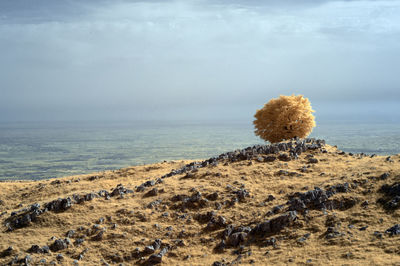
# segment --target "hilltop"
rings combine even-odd
[[[202,161],[173,161],[84,175],[37,181],[6,181],[0,183],[0,264],[31,265],[93,265],[132,264],[151,265],[159,263],[168,265],[297,264],[324,265],[396,265],[400,264],[400,228],[399,224],[400,190],[400,155],[384,156],[346,153],[333,146],[328,145],[322,140],[295,140],[269,145],[259,145],[227,153]]]

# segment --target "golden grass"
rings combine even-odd
[[[44,257],[49,264],[59,253],[64,255],[63,265],[72,265],[75,257],[86,248],[89,248],[79,265],[101,265],[102,260],[112,263],[110,256],[116,254],[122,257],[130,255],[136,247],[142,249],[158,238],[173,246],[176,239],[183,239],[185,244],[169,251],[162,261],[167,265],[211,265],[215,261],[231,262],[238,258],[238,254],[233,254],[234,248],[226,249],[224,253],[215,253],[213,249],[220,240],[221,229],[209,232],[203,230],[205,226],[194,219],[180,219],[174,216],[175,212],[183,214],[170,208],[174,205],[170,198],[177,194],[191,195],[194,188],[204,195],[217,191],[219,195],[218,202],[222,202],[232,197],[226,185],[240,187],[242,183],[251,196],[244,201],[217,211],[212,201],[206,208],[186,211],[191,215],[214,210],[235,225],[246,225],[258,223],[268,219],[265,215],[274,206],[288,202],[287,194],[340,183],[366,183],[353,188],[344,196],[358,199],[358,205],[345,211],[335,210],[324,212],[317,210],[310,211],[308,221],[300,214],[295,226],[286,228],[274,236],[278,245],[265,247],[258,244],[247,245],[244,250],[252,252],[242,254],[241,263],[260,265],[308,264],[315,265],[400,265],[400,236],[377,238],[373,235],[374,231],[382,232],[399,222],[399,212],[386,213],[376,201],[381,195],[377,192],[382,184],[400,181],[400,155],[392,156],[392,162],[387,162],[383,156],[367,157],[339,155],[337,149],[327,145],[328,154],[308,151],[295,160],[284,162],[277,161],[270,163],[254,161],[249,165],[248,161],[244,161],[203,168],[186,178],[184,174],[164,179],[164,183],[154,186],[165,191],[153,197],[143,197],[144,192],[135,192],[120,199],[114,197],[109,200],[98,198],[80,205],[76,204],[66,211],[61,213],[47,212],[41,215],[38,222],[33,223],[28,227],[7,232],[4,223],[12,211],[16,211],[35,203],[43,204],[55,199],[104,189],[109,191],[121,184],[133,190],[145,181],[157,178],[189,162],[179,161],[132,167],[94,174],[60,178],[61,184],[50,184],[55,180],[0,182],[0,212],[8,211],[0,219],[2,229],[0,233],[0,252],[10,246],[15,247],[14,255],[25,256],[31,245],[51,245],[50,237],[64,238],[67,231],[81,226],[89,228],[101,217],[112,216],[111,220],[99,225],[107,228],[103,241],[93,241],[88,238],[80,247],[71,246],[64,250],[49,254],[31,254],[34,264]],[[344,236],[328,240],[323,237],[328,217],[335,219],[341,224],[340,230],[344,232]],[[157,199],[164,201],[158,209],[150,209],[145,206]],[[320,161],[316,164],[307,164],[306,156],[311,153]],[[283,169],[303,175],[285,176],[275,174]],[[385,172],[391,173],[388,180],[374,180],[370,177],[379,176]],[[307,233],[311,233],[310,238],[301,245],[296,240]],[[13,256],[0,257],[0,265],[10,262]],[[305,165],[310,165],[308,173],[298,171]],[[269,203],[265,201],[269,194],[277,198]],[[124,262],[128,265],[141,262],[137,259]],[[361,207],[361,202],[369,200],[368,208]],[[95,175],[101,177],[90,182],[89,177]],[[364,232],[358,229],[363,226],[369,226]],[[169,212],[169,217],[161,217],[164,212]],[[110,229],[113,223],[117,224],[117,229]],[[167,236],[169,226],[174,227]],[[178,235],[184,229],[184,236]],[[347,227],[354,224],[353,230]]]

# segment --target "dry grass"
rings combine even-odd
[[[164,179],[164,183],[154,186],[165,191],[156,196],[144,197],[144,192],[135,192],[119,199],[114,197],[109,200],[98,198],[83,204],[76,204],[66,211],[59,213],[47,212],[41,215],[38,222],[33,223],[28,227],[7,232],[3,222],[11,213],[37,202],[43,204],[57,198],[97,191],[104,189],[109,191],[121,184],[133,190],[145,181],[157,178],[184,165],[188,161],[180,161],[133,167],[90,175],[60,178],[61,184],[52,184],[52,180],[29,182],[0,182],[0,212],[8,211],[0,219],[2,229],[0,233],[0,252],[10,246],[15,247],[14,255],[0,258],[1,266],[8,262],[17,254],[24,257],[31,245],[50,245],[52,236],[63,239],[68,230],[80,227],[90,228],[102,217],[111,216],[111,220],[99,225],[106,228],[104,239],[96,242],[87,238],[81,246],[72,245],[65,250],[49,254],[32,254],[33,264],[37,264],[44,257],[48,263],[55,260],[57,254],[64,254],[64,265],[72,264],[75,257],[86,248],[89,248],[79,265],[101,265],[102,260],[112,264],[112,254],[122,258],[129,256],[136,247],[142,249],[158,238],[174,247],[163,258],[163,263],[170,265],[211,265],[215,261],[236,261],[239,255],[232,253],[238,248],[228,248],[222,253],[216,253],[213,249],[220,240],[219,234],[224,230],[204,231],[205,225],[193,219],[183,219],[176,217],[184,213],[173,209],[175,203],[170,200],[174,195],[181,194],[191,195],[193,190],[198,190],[204,195],[219,192],[218,203],[230,199],[232,194],[226,186],[243,187],[251,193],[249,198],[230,207],[224,206],[217,211],[213,201],[203,208],[186,210],[189,216],[214,210],[235,225],[253,225],[269,218],[264,215],[274,206],[287,203],[287,195],[295,192],[347,182],[352,185],[358,183],[345,196],[357,199],[357,205],[345,211],[335,210],[324,212],[317,210],[310,211],[307,219],[301,215],[294,225],[272,236],[277,239],[277,247],[265,246],[255,243],[246,245],[239,261],[245,265],[253,262],[257,265],[290,264],[339,265],[400,265],[400,236],[390,237],[384,234],[382,240],[374,236],[374,231],[382,232],[399,222],[399,212],[387,213],[376,201],[382,195],[377,192],[381,185],[400,180],[400,155],[392,156],[392,162],[386,161],[383,156],[369,157],[339,155],[336,148],[327,145],[328,154],[309,151],[301,155],[299,159],[286,162],[277,161],[269,163],[254,160],[251,165],[245,161],[206,167],[188,176],[178,175]],[[334,220],[344,235],[330,240],[323,238],[329,218]],[[306,156],[313,152],[319,163],[307,164]],[[146,206],[157,198],[163,201],[157,208],[150,209]],[[372,179],[386,172],[391,173],[388,180]],[[281,169],[298,173],[293,175],[276,175]],[[303,243],[298,243],[297,239],[307,233],[312,235]],[[141,263],[139,259],[125,260],[125,264]],[[309,165],[309,172],[303,173],[298,170],[305,165]],[[174,241],[179,238],[184,240],[184,246],[178,246]],[[367,209],[360,206],[366,199],[369,203]],[[276,199],[269,202],[265,200],[272,194]],[[93,175],[98,175],[99,179],[89,180]],[[358,229],[363,226],[369,226],[363,232]],[[114,223],[118,224],[116,229],[110,228]],[[161,215],[166,212],[170,213],[166,218]]]

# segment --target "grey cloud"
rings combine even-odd
[[[106,9],[117,4],[151,3],[164,2],[168,1],[156,0],[60,0],[62,1],[54,0],[2,0],[0,3],[0,23],[29,24],[52,22],[68,22],[85,19],[87,15],[95,12],[99,9]]]
[[[25,23],[3,23],[0,27],[0,51],[2,60],[0,65],[1,111],[11,117],[12,112],[19,117],[38,117],[45,114],[50,117],[114,117],[123,116],[150,117],[156,113],[171,117],[181,117],[185,112],[210,115],[214,112],[228,116],[260,107],[265,101],[280,94],[304,94],[313,101],[374,100],[400,99],[398,68],[400,60],[398,41],[400,20],[396,15],[400,5],[390,1],[377,2],[365,1],[326,1],[322,4],[312,5],[311,1],[304,1],[304,9],[292,9],[270,13],[256,7],[257,1],[251,1],[251,7],[243,8],[220,1],[226,8],[215,9],[208,2],[168,1],[63,1],[66,6],[37,6],[24,20],[23,9],[17,11],[16,19]],[[10,14],[15,10],[9,6],[5,13]],[[246,1],[235,1],[244,5]]]
[[[12,23],[16,24],[35,23],[42,23],[54,21],[68,21],[85,15],[87,11],[87,6],[77,1],[48,1],[50,0],[43,1],[9,0],[0,1],[0,23]]]

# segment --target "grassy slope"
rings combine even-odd
[[[215,261],[233,262],[239,256],[233,252],[238,248],[228,248],[222,253],[216,253],[213,249],[221,239],[219,235],[223,230],[205,231],[205,224],[193,219],[182,219],[177,217],[183,213],[172,208],[176,203],[170,200],[176,194],[192,195],[194,188],[204,195],[219,192],[218,202],[232,199],[232,193],[227,185],[239,188],[243,185],[250,195],[244,202],[240,202],[231,207],[224,206],[217,211],[213,200],[206,206],[185,211],[191,216],[213,210],[225,217],[228,223],[251,226],[270,218],[264,215],[275,206],[287,202],[289,193],[307,191],[315,186],[322,187],[347,182],[351,184],[358,183],[349,193],[336,195],[332,198],[349,197],[357,199],[357,205],[345,211],[336,210],[324,212],[319,210],[310,210],[308,221],[301,215],[293,225],[272,236],[277,239],[277,247],[265,246],[258,242],[245,245],[240,261],[246,264],[254,261],[257,265],[294,263],[300,264],[308,262],[319,265],[360,264],[375,265],[400,264],[400,237],[384,235],[382,239],[375,238],[374,231],[382,232],[399,222],[399,211],[388,213],[375,201],[382,195],[377,192],[381,185],[400,181],[400,155],[392,156],[393,162],[388,162],[381,155],[371,158],[338,154],[337,148],[326,145],[328,153],[306,151],[297,160],[286,162],[277,161],[269,163],[253,160],[251,165],[244,161],[203,168],[189,176],[179,175],[164,179],[164,183],[154,186],[165,191],[155,196],[144,197],[144,192],[135,192],[120,199],[116,197],[107,200],[100,198],[77,205],[61,213],[47,212],[41,215],[38,222],[33,223],[28,227],[7,232],[4,223],[12,211],[16,211],[35,203],[43,204],[57,198],[97,191],[104,189],[109,191],[121,184],[133,190],[145,181],[157,178],[184,165],[187,161],[169,162],[135,167],[95,174],[60,178],[60,184],[52,184],[52,180],[28,182],[0,182],[0,212],[8,211],[0,219],[0,252],[10,246],[14,247],[13,255],[0,258],[1,265],[10,261],[16,253],[23,257],[32,245],[50,245],[52,236],[62,238],[69,229],[77,230],[79,226],[90,228],[102,217],[111,216],[111,220],[99,225],[106,228],[103,241],[86,240],[80,247],[72,245],[64,250],[47,254],[31,254],[34,263],[45,257],[47,263],[54,260],[57,254],[63,254],[65,266],[73,263],[74,257],[88,247],[87,251],[79,264],[84,265],[99,265],[102,259],[112,264],[112,255],[129,256],[136,247],[142,249],[158,238],[174,247],[163,258],[163,263],[174,265],[210,265]],[[327,221],[333,221],[344,235],[330,240],[324,237],[327,227]],[[299,172],[300,168],[308,163],[304,157],[313,152],[319,163],[310,164],[309,173]],[[276,175],[282,169],[298,173],[303,176]],[[155,199],[162,199],[162,203],[156,208],[151,209],[146,206]],[[385,172],[390,172],[390,177],[384,181],[371,179]],[[298,243],[298,239],[306,233],[312,234],[304,243]],[[174,241],[179,238],[184,240],[184,246],[177,245]],[[268,195],[273,195],[276,199],[266,203]],[[367,208],[360,206],[366,200],[370,201]],[[124,263],[141,263],[137,258]],[[99,175],[100,179],[88,180],[92,175]],[[358,229],[364,226],[369,226],[364,232]],[[168,217],[161,216],[166,212],[170,213]],[[116,222],[117,228],[110,228]],[[166,230],[171,225],[172,231]]]

